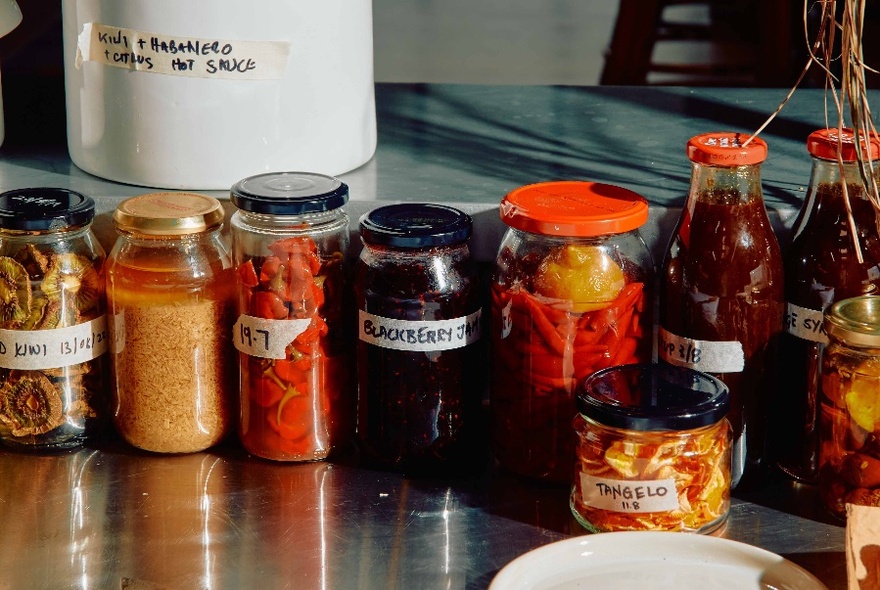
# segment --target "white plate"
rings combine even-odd
[[[750,545],[721,538],[685,533],[659,532],[612,532],[575,537],[540,547],[515,559],[502,569],[492,581],[489,590],[643,590],[652,589],[739,590],[760,589],[827,590],[826,586],[805,570],[776,554]]]

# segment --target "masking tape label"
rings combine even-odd
[[[290,43],[280,41],[240,41],[173,36],[144,32],[96,23],[85,23],[78,38],[76,61],[76,68],[80,68],[83,62],[90,61],[113,67],[143,72],[202,78],[212,78],[236,80],[276,80],[282,78],[289,58]]]

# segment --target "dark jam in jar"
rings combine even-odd
[[[402,204],[377,208],[360,219],[360,230],[364,246],[356,269],[355,292],[358,314],[358,439],[366,459],[373,464],[413,473],[458,469],[469,458],[477,458],[472,440],[473,422],[484,388],[484,357],[480,343],[482,315],[476,270],[467,243],[472,227],[470,216],[450,207],[424,204]]]
[[[779,389],[772,418],[772,443],[778,466],[786,473],[800,481],[816,482],[818,457],[818,396],[821,354],[828,341],[823,325],[823,311],[836,301],[865,294],[880,293],[880,242],[875,211],[866,195],[857,162],[852,132],[844,129],[842,137],[837,129],[822,129],[810,135],[806,144],[812,157],[811,179],[803,207],[795,224],[794,237],[785,255],[785,330],[780,341],[780,367],[787,385]],[[880,141],[874,139],[870,145],[872,161],[880,158]],[[847,213],[847,197],[851,215]]]

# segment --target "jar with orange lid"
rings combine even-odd
[[[734,437],[732,484],[759,483],[767,462],[766,451],[767,413],[773,389],[774,350],[783,327],[783,280],[781,251],[764,206],[760,168],[767,155],[767,145],[762,139],[736,133],[717,132],[693,136],[686,145],[692,169],[690,189],[682,214],[672,234],[662,267],[659,306],[658,357],[663,362],[708,373],[722,380],[730,391],[730,419]]]
[[[503,468],[520,475],[560,483],[568,483],[575,449],[571,422],[576,413],[574,394],[577,384],[596,371],[614,365],[650,361],[652,352],[652,310],[654,266],[651,255],[638,230],[648,219],[648,203],[641,195],[619,187],[586,181],[555,181],[524,186],[509,193],[501,202],[500,214],[508,229],[499,248],[491,288],[492,325],[491,436],[494,454]]]
[[[236,424],[237,380],[237,359],[231,336],[235,319],[236,283],[230,250],[221,232],[225,215],[221,202],[211,196],[189,193],[154,193],[128,199],[118,206],[112,218],[119,234],[107,262],[107,292],[112,373],[115,390],[114,424],[125,441],[143,450],[166,453],[183,453],[203,450],[223,440]]]
[[[821,352],[829,342],[823,324],[823,312],[836,301],[865,294],[880,294],[880,235],[877,231],[877,215],[864,188],[853,132],[849,129],[826,128],[815,131],[807,138],[807,148],[812,160],[810,182],[802,208],[794,226],[793,239],[784,256],[785,296],[786,302],[784,332],[780,340],[779,366],[786,376],[787,386],[778,390],[771,419],[773,424],[771,443],[777,465],[787,474],[801,481],[816,482],[819,444],[818,443],[817,410]],[[870,142],[862,142],[873,163],[875,177],[880,166],[880,140],[875,135]]]

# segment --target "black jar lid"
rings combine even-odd
[[[19,231],[50,231],[85,225],[93,220],[95,212],[95,204],[92,198],[71,190],[60,188],[39,187],[12,190],[0,193],[0,229]]]
[[[665,431],[688,430],[715,424],[725,417],[729,409],[729,392],[727,386],[715,377],[692,369],[662,364],[631,364],[604,369],[595,373],[586,379],[577,397],[577,405],[580,413],[605,426],[640,431]]]
[[[465,241],[470,237],[472,230],[472,218],[460,210],[447,206],[427,203],[421,204],[405,203],[378,207],[360,217],[360,232],[364,241],[369,244],[409,249],[454,245]]]
[[[230,198],[234,205],[240,209],[255,213],[275,215],[298,215],[324,212],[339,208],[348,201],[349,187],[344,183],[333,177],[315,173],[303,172],[279,172],[252,176],[239,181],[232,187]]]

